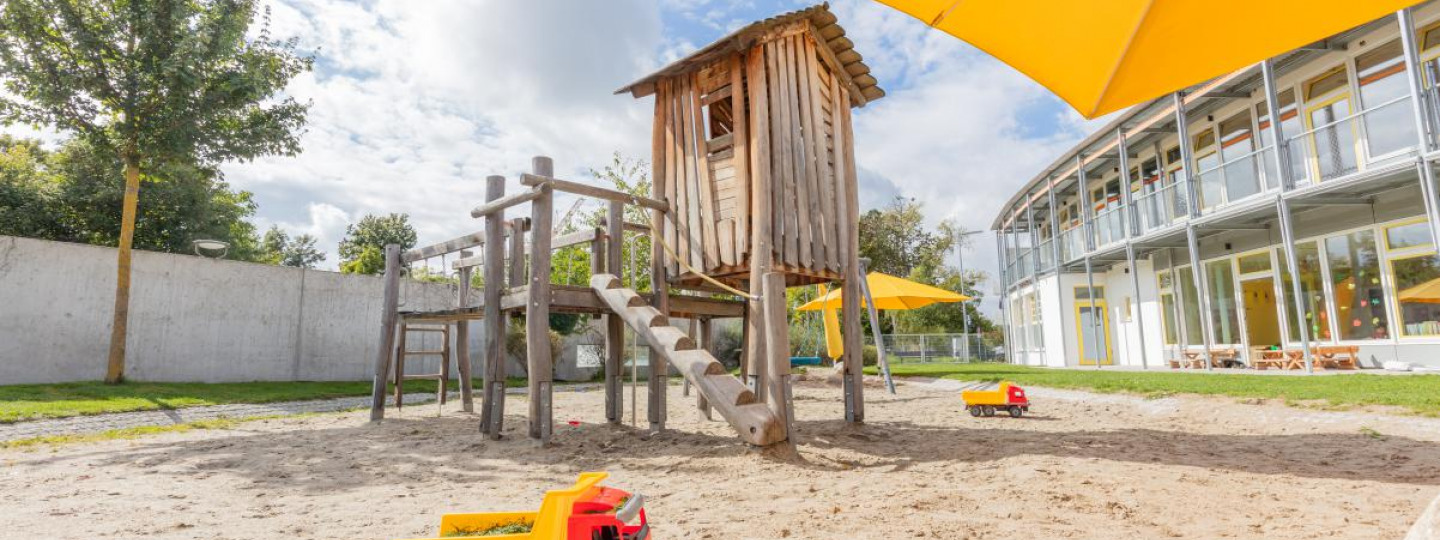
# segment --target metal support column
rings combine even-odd
[[[1131,316],[1136,323],[1139,339],[1140,357],[1143,369],[1148,369],[1148,357],[1144,319],[1141,307],[1141,293],[1138,269],[1136,263],[1133,240],[1138,234],[1137,215],[1130,187],[1128,148],[1123,127],[1116,130],[1120,169],[1122,203],[1124,208],[1121,212],[1127,262],[1131,277],[1134,294],[1134,305],[1135,313]]]
[[[1002,338],[1004,342],[1004,349],[1010,358],[1011,363],[1014,363],[1013,342],[1010,335],[1011,325],[1009,316],[1008,301],[1009,295],[1007,274],[1005,269],[1007,265],[1004,248],[1003,231],[1003,223],[1001,228],[996,230],[996,243],[998,267],[997,271],[1000,281],[1000,303],[999,307],[1002,320]]]
[[[1107,336],[1103,333],[1104,329],[1101,318],[1106,316],[1106,312],[1097,310],[1095,299],[1095,292],[1091,254],[1096,248],[1094,234],[1094,213],[1093,202],[1088,199],[1089,191],[1083,153],[1076,156],[1078,188],[1082,208],[1085,251],[1084,262],[1087,279],[1087,299],[1090,306],[1091,320],[1092,342],[1100,342],[1105,341]],[[1098,370],[1101,366],[1103,349],[1100,344],[1095,343],[1095,365]]]
[[[1289,153],[1290,149],[1281,125],[1273,66],[1273,62],[1267,58],[1261,65],[1263,86],[1275,148],[1274,157],[1278,171],[1281,177],[1276,196],[1276,207],[1282,235],[1282,242],[1288,268],[1291,274],[1291,296],[1293,300],[1296,320],[1306,372],[1313,373],[1313,360],[1310,348],[1310,329],[1306,321],[1306,310],[1301,283],[1298,277],[1298,256],[1295,248],[1292,216],[1284,192],[1292,187],[1294,173],[1290,168],[1292,163]]]
[[[1184,99],[1182,92],[1175,92],[1173,96],[1176,118],[1178,141],[1182,156],[1187,197],[1187,205],[1190,216],[1186,224],[1187,245],[1192,266],[1192,275],[1196,286],[1203,340],[1203,344],[1206,370],[1213,369],[1212,351],[1214,343],[1207,286],[1204,277],[1204,271],[1199,259],[1198,242],[1193,222],[1200,214],[1198,195],[1194,177],[1197,170],[1189,135]]]
[[[1440,201],[1437,201],[1434,170],[1424,156],[1433,148],[1433,126],[1428,126],[1427,102],[1420,97],[1424,94],[1424,87],[1419,69],[1418,47],[1415,41],[1414,26],[1411,9],[1407,8],[1396,13],[1401,30],[1401,40],[1404,51],[1404,62],[1411,91],[1412,102],[1419,141],[1418,152],[1418,171],[1421,183],[1421,189],[1432,237],[1440,240]]]
[[[1173,310],[1169,315],[1176,326],[1175,358],[1178,362],[1183,356],[1181,352],[1188,342],[1188,334],[1181,315],[1184,298],[1181,289],[1178,285],[1178,281],[1175,269],[1173,248],[1165,248],[1167,263],[1167,272],[1170,277]],[[1161,307],[1163,311],[1163,301]]]
[[[1047,183],[1047,190],[1049,205],[1049,212],[1052,234],[1051,240],[1054,265],[1054,272],[1057,294],[1057,305],[1062,307],[1056,311],[1059,315],[1059,328],[1066,328],[1064,321],[1064,290],[1062,280],[1062,270],[1064,262],[1062,259],[1060,223],[1058,217],[1058,199],[1056,192],[1058,185],[1054,178],[1048,178]],[[1063,363],[1064,353],[1064,340],[1062,339],[1058,353]]]

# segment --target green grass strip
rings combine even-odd
[[[1333,409],[1347,409],[1366,406],[1397,407],[1419,415],[1440,416],[1440,375],[1405,375],[1343,374],[1318,376],[1125,371],[1100,369],[1055,369],[1005,364],[893,364],[891,372],[897,376],[920,376],[972,381],[1011,381],[1022,386],[1031,385],[1056,388],[1081,389],[1107,393],[1128,393],[1156,397],[1178,394],[1191,394],[1285,400],[1288,404]],[[875,374],[875,368],[868,366],[865,372]]]

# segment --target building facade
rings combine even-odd
[[[1390,359],[1440,366],[1440,259],[1433,240],[1440,228],[1434,168],[1440,156],[1440,4],[1431,3],[1376,21],[1175,94],[1134,107],[1057,159],[1008,201],[992,226],[997,233],[1007,348],[1014,363],[1055,366],[1094,365],[1162,366],[1192,358],[1214,367],[1233,361],[1251,365],[1268,351],[1295,351],[1309,367],[1316,346],[1358,346],[1362,365],[1373,368]]]

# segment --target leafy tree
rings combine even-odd
[[[956,241],[965,231],[947,220],[934,229],[927,228],[922,204],[915,200],[897,197],[888,206],[868,211],[860,217],[859,234],[861,256],[870,259],[869,270],[882,272],[966,295],[976,299],[965,303],[937,304],[921,309],[891,312],[880,319],[884,332],[929,333],[967,331],[964,323],[965,313],[969,311],[971,331],[986,332],[995,326],[978,311],[980,293],[979,284],[987,278],[983,272],[968,270],[961,276],[958,269],[947,265],[946,261],[954,252]],[[869,321],[865,318],[862,323],[868,327]]]
[[[269,263],[284,266],[307,268],[313,268],[317,264],[327,257],[315,247],[316,239],[311,235],[305,233],[293,239],[275,224],[262,237],[261,246],[261,261]]]
[[[346,237],[340,242],[338,250],[341,261],[340,270],[345,273],[372,274],[381,274],[384,269],[384,247],[389,244],[398,244],[402,251],[413,248],[417,241],[417,234],[408,221],[408,214],[392,213],[385,216],[377,216],[369,213],[358,222],[347,226]]]
[[[119,383],[123,377],[130,285],[130,263],[142,175],[176,163],[207,168],[229,160],[246,160],[269,154],[293,155],[299,151],[298,133],[304,123],[308,105],[277,95],[294,76],[311,68],[312,59],[294,54],[294,43],[271,40],[266,21],[253,39],[246,36],[257,15],[255,0],[8,0],[0,5],[0,76],[5,92],[0,94],[0,123],[37,124],[72,132],[98,151],[119,157],[125,178],[118,246],[116,301],[106,382]]]
[[[124,192],[123,179],[111,173],[121,167],[118,156],[99,151],[81,139],[70,139],[54,152],[41,150],[37,141],[0,138],[0,218],[0,234],[115,246],[121,229],[121,217],[112,211],[123,202]],[[260,250],[254,227],[246,220],[254,214],[256,206],[248,192],[231,190],[213,170],[178,163],[166,165],[142,175],[146,198],[138,203],[133,246],[146,250],[190,254],[193,239],[221,240],[231,245],[227,257],[238,260],[259,260]]]

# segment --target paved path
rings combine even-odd
[[[204,420],[269,416],[282,416],[366,408],[370,406],[371,396],[361,396],[333,399],[280,402],[261,404],[232,404],[106,414],[0,424],[0,442],[38,437],[88,434],[120,429],[181,424]],[[406,394],[404,400],[407,405],[434,402],[436,395],[428,392]],[[555,391],[585,391],[601,387],[597,384],[555,385]],[[526,388],[508,388],[507,394],[525,395]],[[452,392],[448,399],[458,402],[459,392]],[[391,398],[387,394],[387,405]]]

